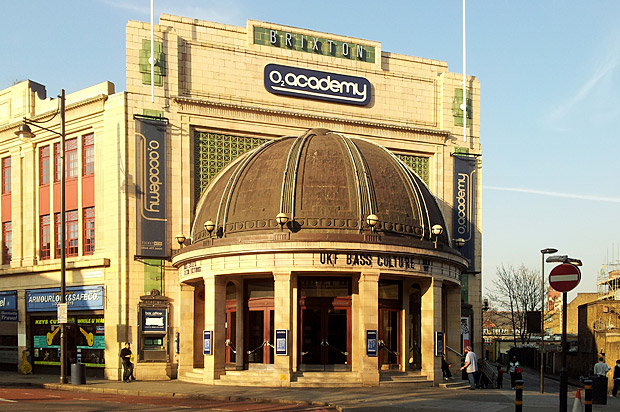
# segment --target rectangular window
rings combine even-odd
[[[7,157],[2,159],[2,194],[11,194],[11,157]]]
[[[2,222],[2,264],[10,264],[12,257],[12,222]]]
[[[69,257],[78,255],[78,215],[77,211],[67,211],[65,215],[66,217],[65,225],[66,231],[65,236],[66,246],[66,256]],[[61,225],[60,213],[55,213],[56,243],[56,256],[60,256],[62,244],[60,231]]]
[[[50,146],[44,146],[39,149],[39,168],[40,166],[39,174],[40,172],[39,179],[40,185],[46,185],[50,183]]]
[[[78,178],[78,155],[77,138],[76,138],[66,140],[65,145],[65,175],[66,179]],[[60,152],[60,143],[54,143],[54,154],[55,182],[60,182],[61,178],[60,163],[61,165]]]
[[[90,207],[83,210],[83,221],[84,231],[83,240],[84,238],[83,253],[85,255],[90,255],[94,254],[95,246],[95,218],[94,207]]]
[[[50,215],[45,215],[40,217],[40,260],[47,260],[51,258],[51,247],[50,240],[51,242],[50,223]]]
[[[83,175],[93,175],[95,170],[94,165],[94,135],[93,133],[83,136]]]

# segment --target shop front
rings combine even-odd
[[[66,287],[66,301],[68,305],[68,313],[66,330],[67,338],[67,360],[68,364],[80,363],[86,365],[87,375],[103,377],[103,368],[105,367],[104,286],[90,286]],[[26,290],[26,305],[28,332],[28,348],[32,361],[33,373],[59,373],[60,367],[60,327],[56,311],[56,307],[60,300],[60,288],[55,288]]]
[[[19,314],[17,308],[17,291],[0,291],[0,370],[13,371],[17,370],[18,360],[18,330]]]

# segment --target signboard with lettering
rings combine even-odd
[[[17,299],[17,291],[0,291],[0,322],[18,322]]]
[[[142,322],[142,332],[166,332],[167,326],[167,309],[159,309],[141,308],[142,316],[141,315]]]
[[[68,310],[100,310],[104,309],[104,287],[100,285],[94,286],[67,287],[65,296]],[[26,290],[26,312],[57,311],[57,305],[61,303],[60,288],[50,288],[48,289],[42,289]]]
[[[288,355],[288,330],[284,329],[275,329],[275,349],[276,355]]]
[[[377,356],[378,350],[377,334],[377,330],[367,330],[366,333],[366,342],[367,356]]]
[[[476,178],[476,161],[475,157],[454,155],[454,195],[453,218],[453,228],[452,235],[453,239],[462,238],[465,242],[464,246],[459,250],[469,261],[469,266],[466,272],[477,272],[476,264],[475,235],[476,230],[475,223],[476,198],[475,194]]]
[[[254,26],[253,35],[254,44],[262,45],[308,53],[344,59],[360,61],[370,63],[375,63],[378,55],[377,49],[370,45],[361,44],[360,42],[346,41],[324,37],[320,35],[308,35],[289,30],[280,30],[258,26]]]
[[[212,331],[203,331],[203,354],[206,355],[211,355],[212,353]]]
[[[135,195],[137,204],[137,256],[147,258],[159,258],[166,259],[169,252],[166,227],[167,215],[166,208],[167,200],[166,195],[167,191],[166,170],[166,122],[160,120],[137,117],[135,122],[136,158],[136,191]]]
[[[360,77],[343,75],[339,74],[272,64],[268,64],[264,70],[264,84],[266,89],[274,94],[339,103],[364,106],[369,104],[371,99],[371,84],[367,79]]]

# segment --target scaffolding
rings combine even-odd
[[[597,284],[598,300],[620,300],[620,261],[615,263],[610,263],[603,265],[597,278]]]

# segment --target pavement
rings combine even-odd
[[[126,395],[149,396],[201,399],[219,401],[249,401],[309,405],[319,407],[332,407],[342,412],[415,411],[425,412],[452,411],[506,412],[515,410],[515,392],[509,388],[510,383],[508,379],[508,389],[494,389],[460,390],[437,388],[413,388],[406,384],[376,387],[334,388],[284,388],[205,385],[174,380],[160,381],[137,381],[126,383],[87,377],[86,383],[80,385],[60,384],[58,375],[26,375],[10,372],[1,372],[0,377],[0,387],[35,387],[57,390],[77,391]],[[524,371],[523,411],[542,412],[549,412],[558,408],[559,402],[558,396],[559,384],[553,379],[545,379],[545,394],[539,394],[539,382],[534,371]],[[593,411],[620,411],[620,398],[607,397],[607,405],[593,405]],[[577,387],[569,386],[568,410],[572,411]],[[585,397],[581,388],[581,397]]]

